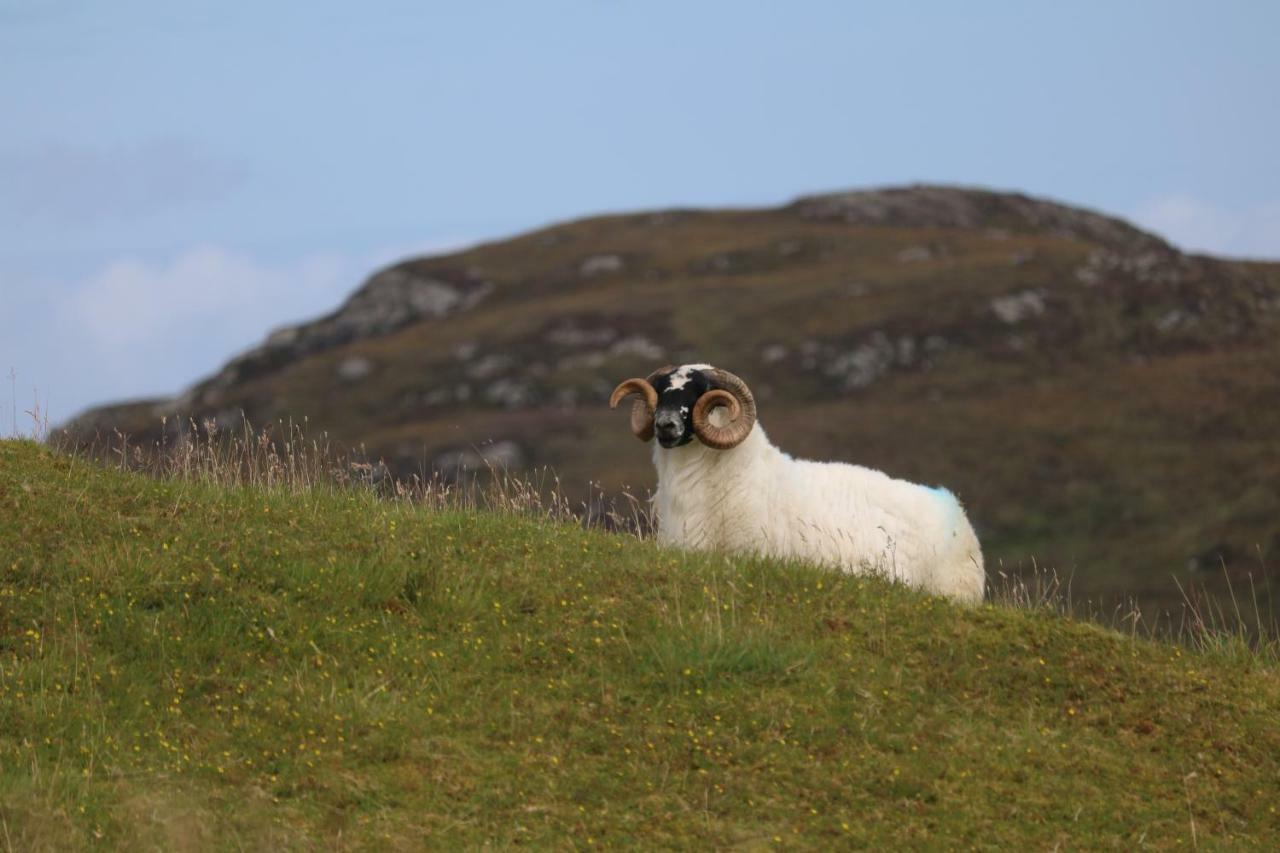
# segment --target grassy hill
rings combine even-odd
[[[1224,570],[1240,591],[1255,586],[1267,622],[1280,616],[1280,515],[1280,406],[1280,265],[1189,256],[1118,219],[1022,195],[943,187],[915,187],[814,197],[773,209],[651,212],[586,218],[440,257],[411,259],[375,274],[331,315],[276,332],[177,399],[129,404],[88,413],[69,428],[82,445],[117,428],[145,444],[182,428],[188,416],[236,428],[243,411],[256,426],[289,418],[381,457],[396,474],[481,468],[489,461],[525,471],[549,465],[564,490],[585,501],[593,482],[610,495],[653,485],[650,459],[604,402],[617,381],[669,362],[706,361],[731,369],[753,385],[771,438],[794,455],[864,463],[916,481],[947,485],[965,501],[992,566],[1014,574],[1037,565],[1057,569],[1077,596],[1116,605],[1133,596],[1149,611],[1178,609],[1184,589],[1205,584],[1225,594]]]
[[[1280,832],[1276,781],[1280,776],[1280,674],[1273,659],[1225,642],[1196,652],[1037,612],[990,605],[968,610],[872,579],[850,578],[801,566],[676,552],[537,515],[424,508],[354,489],[292,491],[153,478],[106,469],[28,442],[0,443],[0,838],[6,849],[63,849],[88,846],[283,849],[505,845],[655,847],[996,846],[1010,848],[1213,845],[1267,848]]]

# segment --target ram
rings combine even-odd
[[[983,599],[984,567],[979,542],[957,498],[947,489],[927,487],[893,478],[877,470],[850,464],[795,459],[772,445],[758,421],[756,403],[748,385],[732,373],[705,364],[662,367],[645,378],[626,379],[610,395],[611,408],[632,395],[631,429],[641,441],[657,440],[652,453],[659,480],[653,501],[660,543],[695,549],[714,549],[808,560],[854,573],[875,572],[968,603]]]

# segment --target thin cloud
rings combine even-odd
[[[65,318],[78,331],[81,342],[103,357],[143,370],[140,384],[155,385],[144,380],[152,359],[164,353],[196,372],[195,364],[203,364],[206,370],[260,339],[273,324],[328,310],[356,286],[359,275],[347,258],[337,254],[314,254],[286,264],[272,265],[228,249],[206,245],[185,251],[160,264],[129,257],[115,260],[73,287],[64,304]]]
[[[17,274],[5,278],[7,306],[14,310],[0,322],[0,371],[17,370],[18,412],[28,407],[33,392],[50,403],[49,418],[58,423],[89,406],[105,402],[175,394],[209,374],[232,357],[262,341],[272,329],[318,317],[337,308],[375,269],[395,261],[452,250],[469,241],[443,238],[358,252],[318,252],[280,262],[269,262],[249,253],[212,245],[193,247],[162,259],[127,256],[112,259],[85,276],[72,280]],[[0,415],[10,425],[13,406],[7,386]]]
[[[15,323],[0,340],[0,369],[17,368],[20,400],[33,387],[50,403],[49,417],[56,424],[92,405],[128,399],[172,395],[209,374],[234,355],[261,341],[273,327],[330,311],[357,286],[368,270],[340,253],[319,253],[280,263],[269,263],[245,253],[215,246],[195,247],[160,261],[131,257],[118,258],[76,281],[30,277],[11,280],[28,322]]]
[[[1280,258],[1280,201],[1273,201],[1232,210],[1188,195],[1175,194],[1155,198],[1142,205],[1132,214],[1132,218],[1140,225],[1158,233],[1184,249],[1217,255],[1252,258]]]
[[[86,340],[102,351],[127,352],[190,337],[192,327],[221,347],[214,353],[223,361],[262,339],[280,323],[302,321],[333,311],[371,272],[390,263],[454,249],[466,241],[444,238],[381,248],[354,257],[337,252],[313,253],[284,264],[266,264],[251,255],[215,246],[193,247],[160,264],[126,256],[111,262],[72,288],[65,309]]]

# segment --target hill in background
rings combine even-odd
[[[1026,196],[955,188],[922,186],[810,197],[779,208],[756,210],[675,210],[587,218],[439,257],[414,259],[378,272],[328,317],[278,331],[178,398],[110,406],[84,414],[67,428],[79,443],[116,428],[143,442],[160,440],[162,415],[172,430],[188,416],[234,428],[245,414],[256,425],[292,418],[382,458],[400,477],[435,470],[450,476],[494,464],[521,470],[549,465],[569,494],[585,500],[592,482],[611,494],[653,485],[649,451],[629,436],[624,415],[607,411],[604,401],[615,382],[667,363],[701,360],[731,369],[753,386],[772,439],[794,455],[855,462],[956,491],[969,508],[993,572],[1049,567],[1070,578],[1074,595],[1115,603],[1130,594],[1148,608],[1176,607],[1183,587],[1234,580],[1241,598],[1274,615],[1271,592],[1280,558],[1280,405],[1280,265],[1189,256],[1118,219]]]

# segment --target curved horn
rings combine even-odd
[[[723,450],[733,448],[746,439],[755,424],[757,416],[754,397],[745,383],[738,377],[724,370],[716,369],[711,371],[712,384],[716,387],[700,396],[694,406],[692,417],[694,431],[703,444],[714,449]],[[730,422],[722,427],[711,424],[709,418],[711,410],[718,406],[726,406],[729,410]]]
[[[633,433],[642,441],[652,440],[654,429],[654,415],[658,400],[657,393],[648,379],[630,378],[619,384],[612,393],[609,402],[610,408],[615,408],[626,397],[634,394],[642,397],[633,402],[630,422]]]

